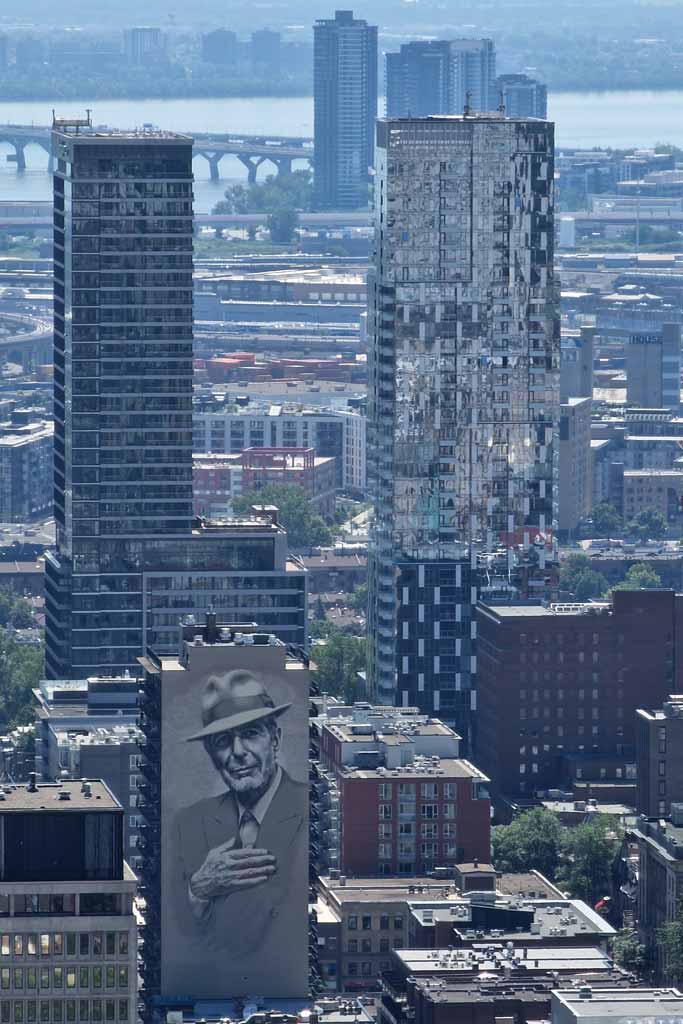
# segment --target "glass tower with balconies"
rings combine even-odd
[[[476,702],[476,622],[473,612],[478,598],[532,600],[547,592],[553,581],[554,482],[557,464],[559,332],[558,295],[553,266],[553,124],[535,119],[508,119],[497,113],[379,121],[376,153],[376,256],[368,287],[371,346],[369,365],[368,462],[375,507],[369,570],[369,684],[374,701],[414,705],[454,723],[466,736]]]

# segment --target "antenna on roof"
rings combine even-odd
[[[505,115],[506,111],[505,105],[504,92],[502,88],[499,92],[499,102],[498,111],[501,115]]]
[[[466,117],[470,116],[471,112],[471,92],[467,91],[465,95],[465,102],[463,110],[463,116]]]

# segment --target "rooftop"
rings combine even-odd
[[[86,810],[90,812],[120,811],[122,806],[102,780],[65,780],[58,783],[48,783],[31,786],[30,781],[27,786],[7,785],[0,787],[0,814],[15,812],[36,812],[42,810],[67,813]]]
[[[439,758],[433,763],[428,756],[423,762],[418,755],[412,763],[394,768],[359,768],[344,765],[341,770],[342,775],[347,778],[368,779],[395,779],[423,778],[427,775],[439,776],[449,778],[471,778],[483,782],[490,781],[487,776],[468,761],[458,758]],[[401,737],[396,737],[395,742],[408,742]]]
[[[550,946],[517,947],[512,949],[501,943],[487,943],[470,947],[434,949],[396,949],[393,955],[401,961],[404,971],[412,975],[443,974],[456,976],[474,972],[502,972],[506,966],[525,971],[551,971],[556,972],[607,971],[612,969],[612,961],[604,951],[596,947]]]
[[[683,1014],[683,994],[675,988],[648,989],[644,988],[622,989],[595,989],[582,987],[578,989],[558,989],[553,994],[553,1002],[559,1002],[577,1018],[613,1017],[634,1019],[675,1017],[680,1018]]]
[[[90,127],[86,124],[64,119],[55,119],[52,131],[53,137],[63,137],[86,145],[90,144],[151,143],[170,143],[192,144],[194,140],[191,136],[173,132],[154,127],[144,127],[133,129],[116,129],[105,126]]]

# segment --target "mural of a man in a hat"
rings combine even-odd
[[[203,691],[201,710],[202,728],[185,737],[188,743],[202,743],[225,787],[224,793],[197,802],[181,811],[176,822],[178,909],[188,938],[193,936],[208,948],[224,950],[239,958],[258,955],[259,961],[271,951],[286,957],[288,900],[299,899],[298,886],[289,884],[290,872],[300,871],[307,860],[307,785],[292,779],[278,761],[282,742],[281,717],[286,714],[291,704],[276,705],[259,678],[245,668],[209,676]],[[249,972],[245,962],[245,984]],[[300,913],[298,905],[290,912]]]

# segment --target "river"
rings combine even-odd
[[[151,123],[170,130],[260,133],[307,136],[313,132],[313,106],[311,97],[260,97],[256,98],[194,99],[127,101],[91,101],[60,103],[57,112],[61,115],[82,114],[86,107],[92,107],[94,122],[119,127],[131,127]],[[557,146],[610,146],[620,148],[632,146],[650,146],[658,142],[671,142],[683,147],[683,91],[615,91],[599,93],[551,93],[549,97],[549,117],[556,122]],[[50,178],[46,175],[47,156],[39,146],[26,149],[27,171],[21,175],[3,158],[12,150],[0,144],[0,199],[50,199]],[[197,212],[207,212],[221,196],[229,180],[245,180],[244,168],[235,158],[226,158],[220,164],[225,180],[215,183],[208,181],[208,163],[199,157],[195,162]],[[0,102],[0,124],[47,124],[51,119],[51,104],[47,102],[10,102]],[[271,173],[270,165],[266,164],[261,173]]]

